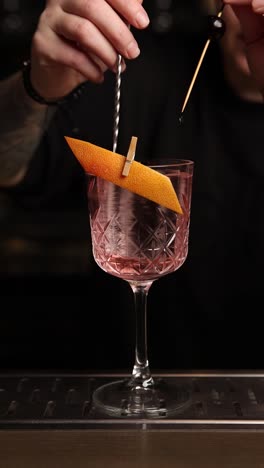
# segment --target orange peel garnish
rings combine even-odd
[[[169,178],[155,170],[136,161],[132,162],[128,177],[121,174],[127,157],[85,141],[65,136],[67,142],[73,153],[85,171],[86,172],[107,180],[119,186],[157,203],[178,213],[182,214],[182,210],[177,195]]]

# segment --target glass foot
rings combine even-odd
[[[113,382],[103,385],[96,389],[93,395],[93,401],[96,409],[105,414],[116,417],[126,417],[133,416],[139,418],[159,418],[172,417],[183,411],[189,407],[191,403],[191,389],[186,385],[171,383],[162,379],[158,379],[152,387],[146,388],[138,386],[131,386],[131,381],[128,379]]]

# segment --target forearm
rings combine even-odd
[[[54,112],[54,108],[36,103],[25,93],[20,73],[17,73],[11,77],[0,82],[0,113],[1,117],[0,134],[0,186],[5,187],[15,185],[21,181],[27,170],[28,165],[37,147],[50,119]]]

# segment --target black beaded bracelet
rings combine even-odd
[[[59,106],[68,103],[71,99],[75,99],[75,100],[79,98],[83,92],[84,88],[86,87],[86,83],[81,84],[75,88],[67,95],[63,97],[56,100],[47,100],[40,95],[34,88],[31,82],[30,74],[31,68],[31,64],[30,60],[26,60],[24,64],[22,72],[24,89],[30,98],[39,103],[50,106]]]

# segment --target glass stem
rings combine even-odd
[[[153,281],[150,281],[142,283],[130,283],[134,296],[134,302],[136,318],[136,332],[135,355],[135,361],[130,382],[131,387],[139,386],[145,388],[152,387],[154,383],[149,367],[147,344],[147,301],[148,293]]]

